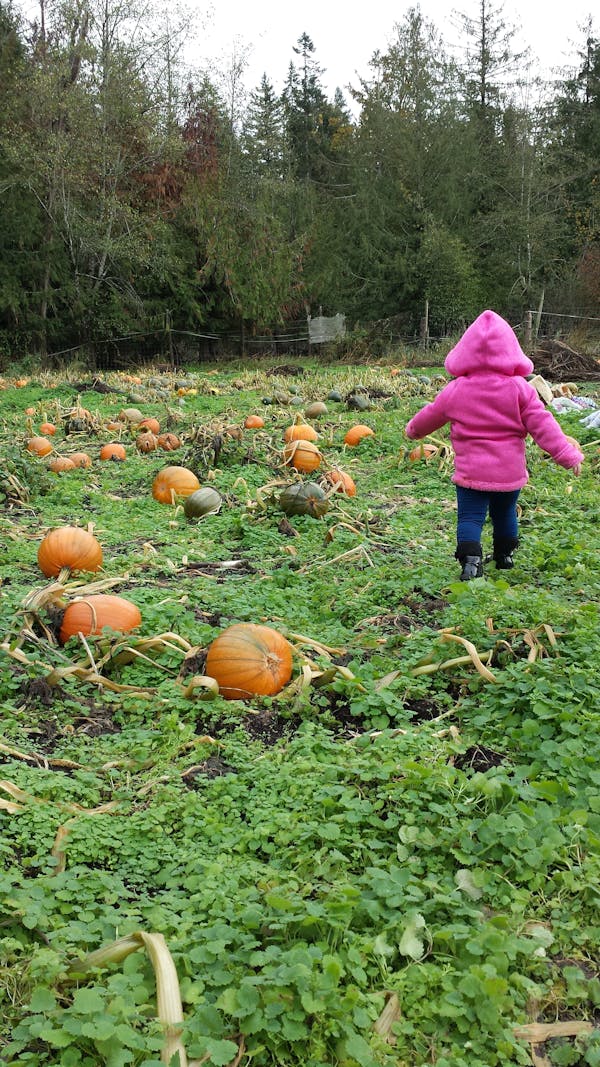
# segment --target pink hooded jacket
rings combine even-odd
[[[583,454],[570,444],[553,415],[545,408],[536,391],[524,378],[533,371],[533,363],[522,351],[510,325],[492,310],[485,310],[468,328],[445,360],[445,368],[454,379],[445,386],[433,402],[428,404],[409,421],[405,432],[409,438],[420,439],[450,421],[452,445],[455,453],[454,482],[463,487],[486,491],[513,491],[524,486],[529,479],[525,459],[525,439],[528,434],[558,464],[568,469],[583,461]]]

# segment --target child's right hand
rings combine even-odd
[[[577,477],[579,477],[581,473],[582,469],[582,462],[578,462],[575,466],[571,468],[572,473]]]

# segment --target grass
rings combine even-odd
[[[581,440],[587,457],[580,480],[551,464],[532,442],[527,446],[531,480],[521,494],[521,544],[512,573],[487,566],[484,580],[457,582],[451,459],[444,449],[431,461],[409,462],[402,433],[406,421],[442,384],[435,368],[395,374],[380,366],[308,366],[302,375],[285,375],[257,365],[194,369],[189,392],[178,395],[173,376],[143,371],[140,383],[112,373],[105,380],[123,393],[80,392],[79,400],[92,413],[91,432],[64,434],[65,416],[78,397],[66,376],[44,374],[0,391],[1,592],[0,885],[4,917],[0,922],[0,1054],[20,1065],[158,1065],[177,1047],[190,1063],[377,1067],[539,1064],[598,1064],[599,742],[598,443],[574,415],[560,418],[565,431]],[[207,646],[227,624],[260,621],[281,631],[294,645],[294,677],[279,695],[243,702],[223,699],[201,682]],[[345,399],[360,386],[371,399],[365,412],[331,400],[318,426],[325,466],[340,466],[357,482],[357,496],[332,495],[324,518],[283,516],[278,496],[295,475],[282,464],[282,430],[310,403],[337,389]],[[138,634],[56,642],[61,606],[95,581],[138,604],[144,620]],[[36,550],[45,531],[68,522],[92,527],[105,552],[101,574],[69,576],[50,598]],[[169,462],[185,465],[224,496],[220,512],[189,523],[181,506],[163,506],[151,498],[152,477]],[[176,453],[137,453],[131,433],[103,428],[125,406],[136,406],[182,436]],[[119,953],[119,938],[141,944],[141,933],[162,935],[177,972],[184,1020],[164,1017],[161,978],[144,952]],[[45,417],[56,423],[55,451],[88,450],[92,468],[52,475],[24,444]],[[100,445],[114,438],[127,444],[125,463],[99,462]],[[343,445],[345,431],[359,421],[375,431],[354,450]],[[263,415],[264,430],[240,430],[249,412]],[[106,946],[101,966],[75,962]],[[528,1031],[527,1026],[559,1023],[571,1030]]]

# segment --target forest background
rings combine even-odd
[[[506,23],[501,4],[480,0],[462,18],[463,54],[450,53],[436,27],[415,7],[406,12],[385,50],[374,54],[367,75],[351,90],[352,110],[339,90],[328,100],[314,44],[306,33],[294,44],[284,91],[276,93],[267,71],[254,91],[244,91],[244,56],[233,57],[229,71],[193,73],[181,60],[189,26],[185,14],[138,6],[138,0],[42,0],[37,21],[27,22],[11,2],[0,2],[0,370],[28,358],[52,365],[96,339],[171,329],[220,339],[263,336],[319,312],[344,314],[351,331],[385,319],[406,337],[418,335],[426,305],[432,337],[455,332],[487,305],[519,323],[526,308],[595,319],[600,297],[600,45],[591,21],[578,29],[579,44],[565,76],[544,84],[515,46],[515,29]]]

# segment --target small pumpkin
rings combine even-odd
[[[423,460],[427,461],[438,453],[438,449],[435,445],[428,443],[420,443],[409,452],[409,460],[412,462]]]
[[[16,388],[21,388],[26,387],[29,383],[29,379],[25,378],[17,378],[14,383]]]
[[[31,437],[27,442],[27,450],[33,454],[40,456],[48,455],[53,449],[53,445],[46,437],[40,436]]]
[[[40,425],[40,434],[46,436],[54,436],[56,432],[56,426],[50,422],[46,421]]]
[[[176,497],[187,497],[200,488],[199,480],[193,472],[183,466],[167,466],[158,472],[153,482],[152,489],[152,496],[159,502],[169,504],[174,503]]]
[[[305,415],[309,418],[321,418],[329,412],[325,403],[321,401],[314,401],[305,408]]]
[[[77,600],[72,601],[64,611],[59,632],[59,640],[63,644],[71,637],[79,633],[87,636],[100,634],[105,627],[118,632],[129,632],[141,624],[142,618],[139,608],[129,600],[119,596],[107,594],[96,594]]]
[[[136,440],[136,448],[143,453],[148,453],[157,449],[158,447],[158,439],[156,435],[147,430],[137,435]]]
[[[96,537],[83,528],[71,526],[63,526],[50,531],[44,537],[38,549],[37,560],[42,573],[47,577],[55,577],[65,568],[74,571],[95,572],[101,568],[103,559],[102,549]]]
[[[157,441],[158,447],[166,451],[170,451],[175,450],[180,447],[181,442],[178,436],[170,431],[157,435]]]
[[[324,477],[334,491],[340,492],[350,497],[356,496],[356,486],[350,475],[336,467],[326,472]]]
[[[254,695],[275,695],[289,682],[293,670],[292,648],[289,642],[277,631],[270,627],[249,623],[239,623],[228,627],[209,645],[205,666],[205,673],[217,681],[220,693],[227,699],[247,699]]]
[[[100,460],[105,461],[123,462],[126,458],[126,451],[124,446],[118,442],[112,442],[102,446],[99,456]]]
[[[54,473],[58,473],[75,469],[75,464],[71,458],[63,455],[53,455],[48,462],[48,469]]]
[[[351,447],[358,445],[365,437],[374,436],[374,431],[366,425],[359,424],[350,428],[347,432],[344,438],[344,443]]]
[[[286,444],[283,451],[284,464],[293,466],[296,470],[309,473],[319,467],[322,459],[322,455],[316,445],[309,441],[303,440],[296,440]]]
[[[282,510],[288,517],[296,515],[307,515],[313,518],[321,518],[329,508],[329,502],[324,491],[316,482],[296,482],[286,487],[282,492],[279,498],[279,503]]]
[[[342,402],[343,398],[339,390],[335,389],[331,389],[327,395],[327,399],[337,403]]]
[[[223,503],[223,499],[216,489],[210,487],[203,487],[196,490],[186,497],[184,504],[184,513],[188,519],[198,519],[207,515],[218,513]]]
[[[352,410],[365,411],[369,410],[371,407],[371,402],[368,396],[362,393],[351,393],[347,399],[347,407]]]
[[[247,429],[258,429],[263,428],[265,424],[264,419],[260,416],[256,414],[252,414],[247,416],[244,422],[244,427]]]
[[[75,466],[76,468],[89,468],[92,464],[91,458],[88,453],[82,451],[71,453],[70,458]]]

